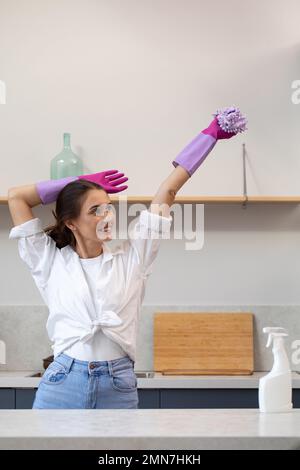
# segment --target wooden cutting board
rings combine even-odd
[[[253,315],[249,313],[212,313],[156,312],[154,316],[154,333],[153,337],[154,347],[154,371],[169,375],[251,375],[254,369],[253,346]]]

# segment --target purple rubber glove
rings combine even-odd
[[[125,190],[129,186],[117,186],[129,179],[124,177],[124,173],[118,173],[118,170],[108,170],[101,172],[92,174],[84,175],[79,176],[78,178],[87,180],[99,184],[109,193],[116,193]]]
[[[37,191],[41,200],[44,205],[55,201],[60,191],[69,183],[75,181],[79,179],[84,179],[88,181],[94,182],[100,185],[105,189],[107,193],[115,193],[120,192],[127,189],[128,185],[118,186],[128,180],[128,177],[123,177],[125,173],[119,173],[118,170],[106,170],[106,171],[85,175],[75,176],[71,176],[59,179],[56,179],[38,182],[36,186]]]
[[[191,176],[203,162],[215,145],[218,140],[224,139],[228,139],[234,136],[238,133],[246,130],[247,119],[240,113],[239,108],[230,107],[220,110],[213,114],[215,117],[208,127],[200,132],[180,153],[172,163],[176,167],[179,165],[183,167],[189,174]]]

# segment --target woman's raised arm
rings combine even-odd
[[[150,211],[165,217],[169,217],[169,210],[174,201],[178,191],[203,162],[215,145],[218,140],[223,139],[228,139],[245,130],[247,121],[238,108],[233,107],[229,107],[218,111],[213,114],[215,117],[208,127],[203,130],[184,148],[172,163],[176,167],[173,171],[160,186],[151,203]]]
[[[163,182],[160,186],[151,203],[150,210],[152,212],[160,215],[164,217],[169,217],[169,211],[170,207],[174,203],[175,197],[180,188],[181,188],[190,177],[189,173],[185,169],[178,165],[167,178]]]

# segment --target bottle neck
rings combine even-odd
[[[71,149],[70,142],[70,133],[64,133],[63,136],[63,143],[64,149]]]
[[[281,373],[289,371],[290,369],[289,361],[284,346],[283,338],[274,338],[273,341],[273,347],[272,351],[274,356],[274,362],[272,370],[272,372]]]

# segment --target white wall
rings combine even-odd
[[[249,130],[246,135],[220,143],[200,170],[182,190],[180,194],[242,194],[241,156],[242,142],[246,142],[249,154],[249,194],[299,194],[299,124],[300,106],[291,102],[291,82],[300,78],[299,33],[300,2],[296,0],[233,0],[208,2],[203,0],[43,0],[0,0],[0,77],[7,85],[7,105],[0,105],[0,150],[2,161],[0,176],[1,194],[5,194],[8,187],[49,178],[49,162],[61,149],[63,131],[71,131],[73,147],[84,159],[87,170],[96,171],[103,168],[115,167],[124,170],[130,178],[129,194],[153,194],[158,185],[171,169],[170,162],[189,141],[210,122],[211,114],[219,107],[235,104],[249,116]]]
[[[242,193],[242,175],[241,156],[242,142],[246,142],[248,153],[248,193],[255,195],[299,195],[300,155],[299,137],[300,105],[291,103],[292,82],[300,78],[300,61],[299,30],[300,2],[296,0],[253,0],[249,2],[234,0],[208,2],[200,0],[125,0],[93,1],[64,0],[38,1],[0,0],[0,77],[7,85],[7,103],[0,106],[0,195],[5,195],[8,187],[48,179],[50,160],[62,149],[62,132],[71,131],[73,150],[84,158],[86,172],[110,168],[124,170],[129,178],[128,195],[152,195],[172,168],[170,161],[210,120],[215,108],[235,104],[248,115],[248,133],[218,144],[205,163],[179,194],[237,195]],[[200,252],[185,252],[182,241],[164,241],[153,274],[149,280],[145,302],[160,304],[299,304],[299,206],[259,205],[243,209],[239,206],[205,206],[205,246]],[[16,242],[7,238],[12,225],[6,205],[0,208],[1,267],[1,304],[38,304],[42,301],[25,267],[18,256]],[[51,218],[51,209],[39,207],[34,211],[47,225]]]
[[[162,240],[162,245],[151,276],[148,281],[144,304],[216,305],[300,305],[300,265],[299,261],[300,233],[300,205],[265,205],[252,205],[245,209],[238,205],[205,205],[205,237],[203,249],[199,251],[185,251],[185,240]],[[1,294],[0,303],[4,305],[27,305],[44,304],[30,276],[25,265],[19,258],[16,240],[7,240],[9,229],[11,225],[5,206],[0,207],[0,218],[4,221],[3,228],[0,232],[1,256]],[[39,207],[34,210],[35,214],[43,220],[45,227],[51,219],[50,205],[48,209]]]

